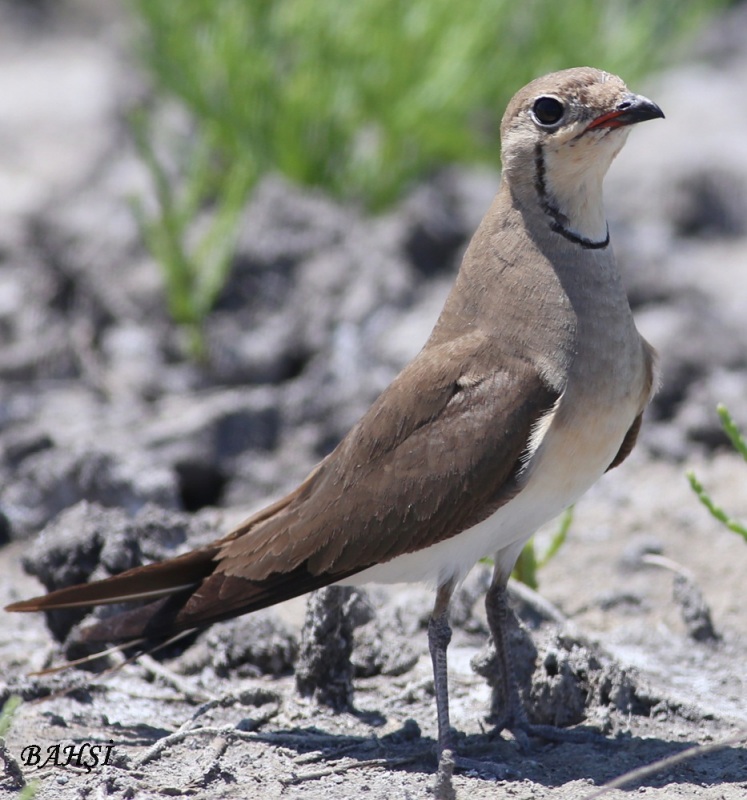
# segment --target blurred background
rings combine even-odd
[[[332,0],[100,0],[4,0],[0,5],[0,436],[3,446],[1,500],[10,537],[27,535],[81,498],[136,510],[149,500],[184,509],[259,503],[292,483],[333,446],[427,338],[466,244],[500,181],[499,124],[508,98],[529,79],[548,71],[587,63],[616,73],[663,106],[668,120],[633,133],[607,184],[614,241],[642,329],[661,351],[665,378],[643,440],[650,454],[680,461],[727,443],[713,409],[725,400],[738,418],[747,419],[743,286],[747,171],[744,92],[747,28],[745,4],[704,0],[649,3],[638,0],[546,2],[383,0],[341,4]]]

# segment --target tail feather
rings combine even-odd
[[[257,610],[305,593],[346,577],[348,573],[314,575],[303,565],[287,573],[275,573],[262,581],[253,581],[224,574],[216,557],[221,550],[215,544],[166,561],[132,569],[115,576],[91,583],[72,586],[7,606],[5,610],[20,612],[52,611],[64,609],[142,601],[146,602],[85,624],[75,632],[75,641],[80,644],[98,646],[105,643],[140,644],[154,645],[182,632],[202,629],[214,623]]]
[[[77,642],[97,645],[109,642],[129,643],[138,640],[155,644],[176,633],[182,634],[186,631],[205,626],[198,625],[189,627],[184,625],[180,625],[175,621],[181,609],[191,596],[194,587],[190,587],[185,591],[181,591],[132,609],[122,611],[111,616],[96,620],[80,627],[76,634]]]
[[[214,557],[218,551],[218,547],[206,547],[166,561],[134,568],[109,578],[87,584],[81,584],[60,589],[47,594],[9,605],[5,610],[15,612],[34,612],[156,599],[170,596],[192,588],[211,574],[217,566]]]
[[[78,628],[73,643],[85,646],[92,645],[98,652],[105,643],[120,643],[125,647],[134,646],[142,652],[171,638],[198,631],[218,622],[264,608],[341,580],[357,572],[360,568],[334,573],[312,573],[305,562],[287,572],[274,572],[258,581],[227,573],[220,559],[224,539],[200,549],[166,561],[132,569],[115,576],[91,583],[72,586],[8,606],[5,610],[19,612],[51,611],[101,605],[145,601],[133,608],[120,611],[94,620]]]
[[[204,629],[215,623],[246,614],[307,593],[349,576],[350,573],[340,573],[334,576],[311,574],[304,565],[288,573],[276,573],[260,582],[227,575],[219,570],[200,581],[198,587],[194,585],[130,610],[126,610],[81,628],[77,634],[80,641],[88,643],[123,642],[143,637],[153,642],[169,637],[180,631]]]

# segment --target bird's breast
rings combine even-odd
[[[521,475],[521,490],[486,519],[469,529],[431,546],[365,570],[349,582],[377,582],[423,581],[440,584],[451,578],[461,580],[476,562],[485,556],[496,555],[497,562],[509,572],[522,546],[536,530],[578,499],[606,470],[615,458],[628,431],[647,399],[647,370],[642,342],[630,318],[621,315],[604,320],[604,308],[595,320],[584,320],[586,345],[578,348],[569,370],[565,389],[559,400],[535,429],[530,456]]]

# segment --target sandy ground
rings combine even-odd
[[[747,727],[747,690],[743,668],[747,656],[743,542],[711,521],[692,495],[680,468],[637,457],[615,474],[610,474],[577,508],[570,539],[541,575],[543,594],[568,616],[571,628],[600,644],[631,675],[638,692],[650,700],[646,713],[623,714],[612,707],[595,709],[608,740],[606,744],[539,744],[525,753],[510,736],[492,740],[485,719],[490,700],[488,686],[468,666],[484,644],[484,632],[459,630],[449,653],[453,722],[464,735],[465,752],[505,765],[505,779],[458,774],[453,778],[458,797],[591,798],[594,786],[697,744],[708,745],[729,739]],[[419,656],[414,668],[399,676],[355,679],[355,713],[334,714],[297,696],[292,678],[219,679],[207,668],[200,676],[179,676],[177,664],[128,666],[108,679],[59,676],[22,684],[30,694],[75,682],[80,688],[74,695],[21,704],[7,738],[8,751],[18,760],[28,744],[114,743],[110,765],[87,772],[69,768],[40,770],[38,798],[193,796],[197,797],[419,798],[429,796],[435,775],[433,698],[425,631],[411,639],[387,642],[392,648],[413,646]],[[742,798],[747,792],[747,755],[743,742],[666,769],[606,796],[625,798],[631,790],[645,798]],[[673,599],[673,573],[665,568],[635,565],[635,552],[653,549],[692,573],[708,605],[719,639],[700,643],[689,637],[679,604]],[[5,620],[0,641],[0,660],[14,677],[57,656],[41,619],[15,615]],[[22,545],[2,550],[2,571],[14,579],[3,584],[1,603],[35,591],[34,581],[23,577],[18,561]],[[724,456],[698,469],[734,498],[744,466],[733,457]],[[286,619],[299,618],[297,605],[286,610]],[[23,769],[27,780],[36,777],[34,768]]]

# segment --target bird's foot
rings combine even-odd
[[[448,734],[438,747],[438,775],[451,775],[455,771],[466,773],[477,773],[485,777],[496,779],[505,779],[511,776],[511,770],[505,763],[462,755],[457,752],[457,732],[454,728],[450,728]]]
[[[554,725],[531,723],[524,713],[510,717],[496,724],[490,735],[494,737],[499,736],[503,730],[509,731],[523,750],[527,751],[531,749],[533,740],[562,744],[589,744],[603,746],[609,746],[613,741],[595,730],[587,728],[562,728]]]
[[[506,764],[498,762],[488,761],[462,756],[449,748],[440,751],[436,780],[432,792],[437,800],[456,800],[456,794],[452,779],[455,771],[475,775],[485,779],[496,780],[504,780],[516,775]]]

